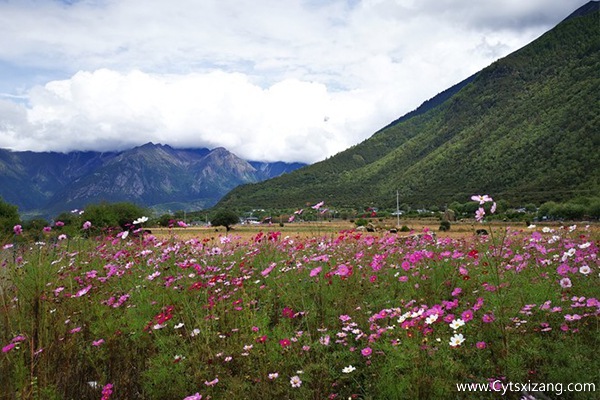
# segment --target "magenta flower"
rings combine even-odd
[[[96,347],[98,347],[104,343],[105,342],[104,339],[98,339],[100,340],[96,340],[92,342],[92,345]]]
[[[370,347],[366,347],[361,350],[361,354],[365,357],[369,357],[372,353],[372,349]]]
[[[112,394],[113,392],[113,385],[110,383],[109,383],[105,385],[102,390],[102,395],[101,400],[108,400]]]
[[[15,225],[13,228],[13,230],[16,236],[17,235],[21,235],[23,231],[22,226],[20,225]]]
[[[47,226],[42,229],[44,233],[48,233],[51,232],[52,228],[49,226]]]
[[[17,343],[10,343],[2,348],[2,352],[5,353],[9,352],[10,351],[15,347]]]
[[[62,221],[56,221],[55,224],[56,227],[62,227],[66,224]]]
[[[279,343],[283,349],[291,345],[291,341],[289,339],[285,338],[280,340]]]
[[[465,310],[461,315],[461,319],[467,322],[471,321],[473,318],[473,311],[471,310]]]
[[[484,349],[488,346],[487,345],[484,341],[480,341],[476,343],[476,348],[480,349]]]
[[[322,267],[319,266],[311,270],[310,275],[310,277],[314,277],[318,275],[322,270]]]

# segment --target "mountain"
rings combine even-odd
[[[443,206],[455,201],[466,203],[472,194],[486,193],[515,204],[540,203],[551,200],[560,201],[581,196],[600,196],[600,22],[599,1],[593,1],[585,5],[538,39],[440,94],[377,132],[367,140],[327,159],[274,179],[238,187],[224,197],[216,207],[243,208],[289,208],[324,200],[331,206],[359,208],[367,206],[395,208],[397,189],[403,203],[415,206]]]
[[[272,163],[249,162],[240,158],[223,148],[210,149],[175,149],[166,145],[149,143],[126,151],[109,153],[87,152],[54,153],[16,152],[0,149],[0,195],[5,201],[18,206],[21,212],[39,213],[50,216],[76,208],[83,208],[87,203],[126,201],[163,210],[194,209],[212,206],[226,193],[238,185],[268,179],[296,169],[305,164],[276,162]]]

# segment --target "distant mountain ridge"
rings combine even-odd
[[[454,201],[465,203],[472,194],[486,193],[514,204],[540,203],[590,196],[600,197],[600,23],[599,1],[592,1],[581,7],[556,26],[536,40],[429,100],[418,108],[386,126],[361,143],[325,160],[268,181],[240,186],[225,196],[216,206],[226,208],[289,208],[323,200],[333,207],[363,208],[367,206],[395,208],[397,190],[401,202],[415,207],[432,206],[444,207]]]
[[[176,149],[166,145],[149,143],[128,150],[117,152],[97,152],[91,151],[62,153],[0,150],[0,195],[5,201],[18,206],[21,212],[30,213],[38,212],[48,217],[75,208],[82,208],[88,203],[126,201],[162,210],[200,209],[212,206],[226,193],[238,185],[272,178],[294,170],[304,165],[300,163],[268,162],[257,162],[243,160],[224,148]]]

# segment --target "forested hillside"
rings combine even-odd
[[[217,207],[262,207],[285,208],[321,200],[335,206],[361,207],[368,205],[395,207],[396,193],[399,189],[402,202],[416,206],[445,205],[454,201],[465,202],[472,193],[485,193],[516,203],[542,203],[550,200],[559,201],[580,196],[597,196],[600,192],[600,58],[600,15],[597,2],[592,2],[593,7],[584,8],[527,46],[498,61],[376,133],[371,138],[328,159],[283,176],[260,183],[241,186],[226,195]]]

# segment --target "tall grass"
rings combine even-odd
[[[376,236],[349,231],[330,236],[284,237],[278,232],[262,232],[248,239],[232,236],[198,239],[105,236],[96,238],[10,245],[2,249],[0,276],[0,393],[2,399],[100,399],[105,385],[112,384],[111,399],[182,399],[195,393],[209,399],[316,399],[333,398],[390,399],[471,399],[476,394],[457,391],[456,383],[519,382],[592,382],[600,389],[599,359],[595,352],[600,347],[598,287],[600,283],[597,239],[584,226],[551,230],[497,231],[494,236],[439,240],[427,234],[420,237]],[[597,393],[562,393],[562,398],[589,399]],[[477,398],[498,398],[498,393],[479,392]],[[456,335],[463,335],[464,342],[450,344]]]

